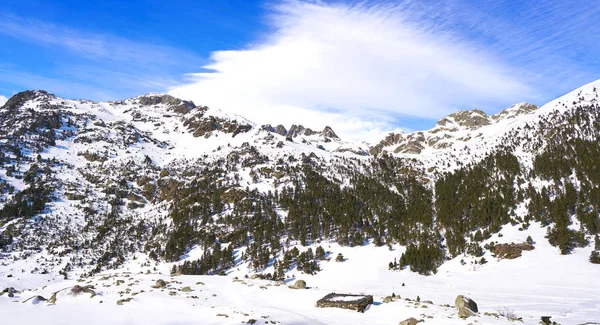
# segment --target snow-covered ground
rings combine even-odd
[[[14,273],[9,279],[5,273],[0,275],[0,288],[13,287],[21,292],[10,299],[6,294],[0,297],[0,313],[3,324],[239,324],[254,319],[257,324],[357,324],[395,324],[410,317],[424,320],[424,324],[506,324],[511,323],[506,317],[493,315],[510,313],[522,318],[523,324],[538,324],[541,316],[549,316],[560,324],[593,324],[600,321],[600,283],[597,279],[598,266],[587,262],[590,248],[579,249],[569,256],[559,256],[558,250],[543,239],[546,230],[535,223],[526,231],[520,231],[515,227],[505,227],[502,231],[503,236],[489,239],[498,242],[522,242],[529,234],[536,241],[534,250],[523,252],[523,257],[512,260],[498,260],[486,253],[487,264],[472,264],[471,260],[460,256],[444,264],[434,276],[423,276],[407,271],[389,271],[387,264],[400,256],[402,248],[375,247],[371,244],[360,247],[341,247],[334,243],[320,243],[331,256],[343,253],[345,262],[325,261],[320,263],[322,271],[313,276],[291,271],[285,284],[272,281],[245,278],[249,271],[243,266],[225,276],[169,276],[170,263],[159,265],[156,271],[147,274],[149,268],[142,268],[132,260],[121,270],[78,280],[62,280],[60,276]],[[315,307],[316,301],[331,292],[374,295],[374,304],[364,313],[341,309]],[[454,300],[459,293],[472,298],[478,304],[480,315],[465,320],[458,318]],[[74,296],[69,292],[74,285],[93,285],[96,296],[85,293]],[[56,296],[56,305],[51,305],[36,299],[26,300],[39,294],[49,300],[53,293],[63,289]],[[294,290],[287,287],[298,279],[304,279],[309,287],[305,290]],[[168,282],[167,288],[152,288],[158,278]],[[402,298],[383,304],[383,298],[394,294]],[[118,300],[134,298],[119,305]],[[191,288],[190,292],[181,291],[186,286]]]

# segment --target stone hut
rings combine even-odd
[[[318,300],[316,306],[323,308],[327,307],[340,308],[348,309],[353,310],[360,312],[364,312],[369,305],[373,303],[373,296],[371,295],[342,294],[335,293],[331,293]]]

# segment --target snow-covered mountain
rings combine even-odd
[[[591,274],[596,273],[600,247],[600,174],[595,163],[600,156],[600,113],[597,80],[541,107],[521,102],[491,116],[480,110],[462,111],[443,117],[431,130],[390,135],[374,146],[343,141],[329,126],[320,132],[301,125],[258,125],[242,117],[162,94],[150,94],[115,102],[62,99],[44,91],[25,91],[10,98],[0,111],[0,289],[8,286],[51,294],[41,283],[61,277],[70,286],[75,278],[106,288],[105,273],[128,279],[127,271],[182,274],[225,274],[250,286],[266,288],[303,277],[314,290],[296,295],[303,302],[291,313],[281,304],[242,304],[236,309],[217,302],[228,318],[207,316],[207,323],[238,323],[246,318],[241,308],[279,316],[280,323],[389,323],[398,320],[390,304],[376,304],[363,316],[315,311],[315,297],[333,291],[372,293],[382,299],[393,291],[403,296],[449,304],[452,295],[467,294],[487,305],[478,322],[503,325],[514,310],[528,324],[535,324],[545,312],[568,323],[597,321],[600,307]],[[418,306],[424,311],[413,315],[433,324],[461,324],[452,309],[439,305],[398,301],[402,316]],[[209,292],[229,295],[238,290],[210,277],[201,277],[207,284],[221,288]],[[555,310],[559,300],[548,286],[559,280],[568,301]],[[289,301],[289,288],[273,288],[275,300]],[[254,289],[243,294],[249,299],[265,299]],[[164,298],[154,293],[146,302],[152,305]],[[533,292],[531,296],[512,292],[524,287]],[[130,291],[117,294],[144,301]],[[502,257],[517,251],[520,257],[513,260]],[[107,288],[103,294],[109,302],[114,293]],[[150,323],[169,323],[168,319],[158,317]],[[510,281],[501,287],[492,278]],[[175,298],[191,296],[175,290]],[[497,289],[509,302],[491,293]],[[335,263],[338,252],[346,262]],[[379,310],[380,320],[371,316]]]

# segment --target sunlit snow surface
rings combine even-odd
[[[485,256],[489,263],[482,265],[472,264],[475,258],[459,257],[444,264],[435,275],[426,277],[407,271],[389,271],[386,264],[401,254],[402,248],[375,247],[371,244],[353,248],[321,243],[332,257],[341,252],[347,260],[341,263],[332,260],[321,262],[322,271],[313,276],[292,272],[286,284],[278,285],[273,281],[244,279],[244,275],[249,273],[244,264],[226,276],[169,276],[170,264],[159,266],[159,273],[145,274],[148,267],[141,267],[133,260],[121,271],[104,273],[79,281],[62,279],[57,275],[36,275],[19,273],[17,265],[12,271],[13,278],[7,278],[7,271],[0,274],[0,287],[12,287],[24,291],[13,298],[0,297],[0,312],[3,324],[238,324],[254,319],[260,324],[275,322],[282,324],[393,324],[410,317],[425,320],[424,324],[511,324],[506,318],[483,315],[508,310],[523,318],[523,324],[538,324],[541,316],[551,316],[554,321],[563,324],[581,324],[600,320],[600,283],[597,279],[599,267],[586,261],[591,248],[579,249],[569,256],[559,256],[558,250],[543,240],[545,229],[534,223],[527,231],[518,231],[516,227],[504,227],[502,237],[493,236],[490,240],[501,242],[523,242],[529,234],[536,240],[535,250],[523,253],[523,257],[513,260],[497,260],[490,256]],[[334,308],[316,308],[316,301],[331,292],[373,295],[375,303],[364,313]],[[92,298],[85,294],[74,297],[66,290],[57,294],[56,305],[49,306],[44,302],[23,301],[38,294],[48,299],[52,293],[76,285],[94,285],[98,294]],[[453,305],[457,294],[467,295],[476,301],[481,315],[465,320],[459,319],[455,308],[441,305]],[[293,290],[287,287],[296,279],[304,279],[311,289]],[[158,278],[170,282],[166,289],[155,289],[151,287]],[[382,303],[383,298],[393,293],[403,298],[389,303]],[[187,293],[177,290],[189,285],[193,291]],[[118,305],[117,300],[132,297],[131,301]],[[418,295],[422,303],[414,302]],[[434,304],[423,303],[430,299]],[[125,280],[117,286],[117,280]],[[467,264],[461,265],[461,258]],[[236,276],[241,280],[233,281]]]

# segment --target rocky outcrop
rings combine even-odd
[[[300,125],[295,125],[295,124],[291,126],[287,134],[288,137],[294,138],[300,135],[303,135],[305,130],[304,126]]]
[[[522,251],[530,251],[535,248],[532,244],[526,243],[511,243],[509,244],[498,244],[494,245],[492,251],[495,257],[499,259],[515,259],[522,256]]]
[[[329,138],[335,138],[339,139],[339,138],[336,133],[335,133],[331,127],[327,126],[318,134],[320,135]]]
[[[163,104],[171,107],[171,110],[176,113],[183,114],[189,113],[193,109],[197,106],[191,101],[185,101],[175,97],[168,95],[156,95],[148,95],[139,97],[138,101],[140,105],[148,106],[155,105]]]
[[[2,108],[10,110],[15,109],[20,107],[28,101],[37,99],[41,97],[43,98],[52,99],[56,98],[54,94],[49,93],[43,90],[28,90],[26,91],[20,92],[11,97],[2,107]]]
[[[492,116],[492,120],[496,121],[515,118],[522,115],[529,114],[534,111],[538,109],[537,105],[526,103],[521,103],[510,106],[510,107],[505,109],[499,113]]]
[[[478,311],[478,307],[476,303],[471,299],[462,295],[459,295],[455,300],[455,306],[458,310],[458,316],[461,318],[467,318],[475,315]]]
[[[268,132],[275,132],[275,128],[274,128],[269,124],[264,124],[266,125],[262,125],[260,129]]]
[[[1,293],[0,291],[0,296],[7,294],[8,297],[12,298],[17,293],[19,293],[19,291],[18,291],[12,287],[7,287],[9,288],[5,288]]]
[[[133,298],[129,297],[130,298],[121,299],[116,302],[117,305],[122,305],[127,302],[129,302],[133,300]]]
[[[274,128],[269,124],[262,126],[262,129],[284,136],[290,139],[295,138],[299,136],[309,136],[318,135],[327,138],[332,138],[339,139],[337,135],[330,126],[326,126],[323,131],[319,132],[315,131],[310,128],[306,128],[302,125],[292,125],[288,131],[283,125],[278,125]]]
[[[405,135],[400,133],[389,133],[380,143],[370,148],[369,153],[374,156],[377,156],[382,153],[383,148],[386,147],[395,145],[405,141]]]
[[[424,133],[420,132],[410,134],[406,138],[406,142],[398,146],[394,151],[394,153],[399,153],[418,154],[422,152],[425,148],[423,144],[425,141]]]
[[[318,133],[309,128],[306,128],[303,134],[303,135],[308,136],[310,136],[316,134]]]
[[[230,134],[234,137],[240,133],[246,133],[252,129],[252,125],[238,123],[236,120],[229,120],[224,118],[212,116],[205,117],[203,110],[193,115],[185,118],[184,125],[192,133],[194,137],[203,137],[207,138],[211,136],[214,131],[220,131],[224,133]]]
[[[416,325],[421,322],[422,322],[422,320],[418,320],[412,317],[410,318],[409,318],[398,323],[400,324],[397,325]]]
[[[274,132],[280,135],[285,136],[289,133],[283,125],[277,125]]]
[[[476,129],[481,127],[487,125],[491,124],[492,120],[486,113],[478,109],[472,109],[471,111],[463,110],[451,114],[441,119],[436,125],[436,127],[444,127],[451,126],[453,123],[468,129]]]
[[[96,296],[96,292],[94,291],[94,287],[90,285],[86,286],[82,286],[76,285],[75,286],[71,288],[70,293],[73,296],[77,296],[84,293],[90,294],[91,299],[92,298],[95,296]]]

